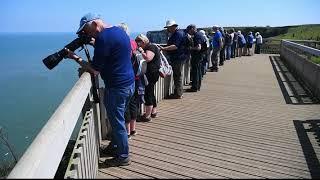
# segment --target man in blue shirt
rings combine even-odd
[[[249,32],[248,36],[247,37],[247,56],[249,56],[253,55],[252,49],[254,41],[254,38],[252,32]]]
[[[218,25],[217,27],[216,25],[212,28],[215,33],[212,40],[212,49],[213,47],[211,59],[212,63],[211,71],[216,72],[218,72],[219,58],[220,52],[223,46],[222,38],[222,34],[221,33],[218,29]]]
[[[130,40],[125,31],[115,26],[109,26],[102,21],[98,15],[89,13],[84,16],[80,21],[80,27],[76,34],[83,33],[95,39],[94,46],[94,52],[93,63],[89,65],[73,52],[67,49],[69,58],[76,60],[83,68],[95,75],[100,74],[105,84],[105,91],[104,102],[109,120],[112,128],[112,140],[106,151],[115,158],[111,159],[107,159],[104,163],[108,166],[124,166],[130,164],[128,138],[125,123],[124,114],[128,101],[133,94],[134,90],[134,75],[131,62],[131,49]]]
[[[183,66],[187,58],[187,54],[185,52],[183,48],[184,42],[184,32],[180,30],[178,30],[178,24],[177,24],[172,20],[168,20],[165,27],[163,28],[167,28],[167,30],[171,35],[167,43],[168,46],[164,47],[160,47],[161,50],[169,52],[168,53],[170,62],[171,62],[172,68],[173,70],[174,88],[175,86],[173,98],[177,99],[181,99],[183,94],[183,89],[182,70]]]

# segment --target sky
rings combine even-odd
[[[75,32],[79,26],[79,21],[83,15],[90,12],[100,14],[103,19],[107,24],[116,25],[123,22],[128,24],[131,32],[145,32],[153,30],[162,30],[166,20],[172,19],[176,21],[180,28],[184,28],[190,24],[194,24],[198,27],[211,27],[212,25],[229,26],[280,26],[306,24],[320,24],[320,15],[319,11],[320,5],[320,0],[231,0],[227,1],[221,0],[131,0],[52,0],[48,1],[40,0],[1,0],[0,5],[0,15],[1,19],[0,26],[0,32]]]

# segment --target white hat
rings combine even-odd
[[[173,20],[169,20],[167,21],[166,22],[166,26],[163,28],[167,28],[173,26],[178,26],[178,24],[175,24],[177,23]]]
[[[200,30],[199,33],[201,33],[204,37],[206,34],[204,30]]]

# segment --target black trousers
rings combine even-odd
[[[153,107],[157,107],[157,104],[154,92],[154,89],[155,85],[159,78],[159,72],[155,72],[151,73],[147,73],[146,75],[149,83],[145,88],[145,97],[144,95],[145,100],[145,104],[146,106],[150,106],[153,105]]]
[[[201,84],[202,74],[201,69],[203,56],[199,54],[195,54],[197,55],[192,55],[191,60],[192,76],[192,85],[191,89],[198,90],[200,90]]]

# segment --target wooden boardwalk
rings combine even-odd
[[[184,98],[180,100],[164,100],[159,103],[159,116],[150,123],[137,123],[137,135],[130,140],[130,150],[132,158],[132,164],[126,167],[104,168],[102,164],[104,158],[100,158],[99,178],[310,178],[319,177],[319,171],[320,147],[313,132],[303,132],[296,125],[300,123],[301,127],[306,129],[311,125],[304,122],[315,122],[319,128],[320,122],[320,104],[287,104],[282,93],[268,55],[253,55],[255,56],[238,58],[227,61],[218,73],[210,72],[204,78],[201,91],[196,93],[184,93]],[[304,137],[309,137],[310,143],[299,142]]]

